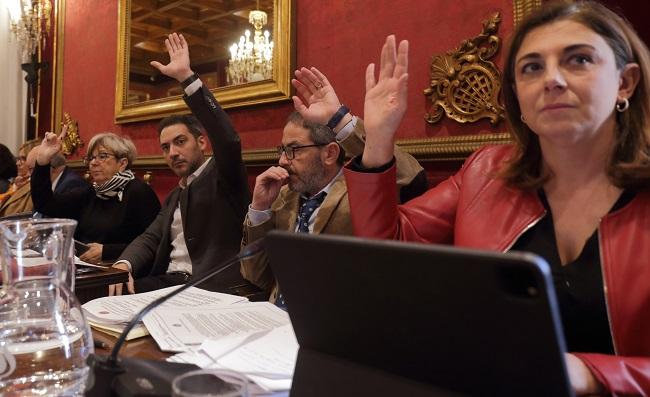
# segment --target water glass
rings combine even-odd
[[[188,372],[175,378],[172,384],[172,397],[248,397],[248,380],[242,375],[233,371],[209,369],[203,369]]]

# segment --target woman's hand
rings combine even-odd
[[[38,147],[32,150],[37,150],[36,158],[36,162],[40,165],[49,165],[51,160],[55,155],[61,151],[63,137],[67,134],[67,125],[63,127],[61,134],[57,136],[55,133],[50,132],[46,132],[44,138],[42,142]]]
[[[151,61],[150,65],[154,67],[167,76],[175,79],[180,82],[182,82],[193,74],[190,65],[189,47],[182,34],[171,33],[165,41],[165,45],[169,54],[170,61],[166,66],[156,61]]]
[[[85,262],[96,264],[101,262],[102,256],[103,245],[98,243],[87,243],[89,249],[80,256],[79,259]]]
[[[372,168],[382,166],[391,161],[393,154],[394,135],[407,108],[408,54],[408,41],[402,40],[396,53],[395,35],[389,35],[381,51],[379,78],[375,81],[375,64],[368,65],[366,72],[366,92],[364,106],[364,122],[366,134],[366,142],[362,160],[363,167]]]
[[[574,355],[569,353],[565,353],[565,359],[568,373],[571,385],[577,395],[601,395],[604,391],[602,387],[585,364],[579,358]]]

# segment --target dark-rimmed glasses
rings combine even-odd
[[[289,146],[277,146],[277,151],[279,156],[281,157],[283,153],[286,155],[287,160],[293,160],[295,157],[295,152],[300,149],[314,147],[320,147],[328,145],[326,144],[309,144],[311,145]]]
[[[86,156],[83,160],[84,164],[86,165],[90,164],[93,160],[97,159],[98,161],[103,163],[104,162],[108,159],[112,157],[116,158],[117,160],[117,156],[114,154],[103,152],[101,152],[96,155],[92,155]]]

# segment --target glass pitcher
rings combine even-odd
[[[0,292],[0,395],[7,397],[20,396],[83,396],[89,372],[86,359],[94,350],[91,332],[82,313],[80,304],[71,291],[74,273],[73,236],[77,221],[66,219],[27,219],[0,222],[0,249],[2,264],[2,288]]]

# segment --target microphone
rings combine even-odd
[[[91,369],[88,382],[92,382],[92,387],[86,391],[86,396],[101,397],[113,396],[114,387],[118,386],[121,390],[125,388],[124,384],[114,385],[115,377],[126,371],[122,366],[118,356],[120,350],[126,340],[127,335],[151,310],[187,289],[198,285],[226,270],[236,263],[260,253],[264,248],[265,244],[264,237],[246,246],[236,255],[203,276],[181,286],[177,289],[153,301],[137,313],[127,325],[118,338],[109,356],[90,355],[87,361]],[[136,387],[143,390],[146,394],[135,394],[127,389],[126,395],[134,396],[139,395],[161,395],[156,389],[155,384],[150,382],[146,379],[136,379]],[[165,369],[173,371],[173,367],[186,366],[182,364],[165,363],[163,370]],[[129,368],[129,375],[133,380],[137,377],[130,372],[135,368]],[[128,360],[132,363],[128,367],[137,367],[134,360]],[[156,375],[160,376],[159,372],[161,368],[153,368]],[[151,362],[146,369],[152,372]]]

